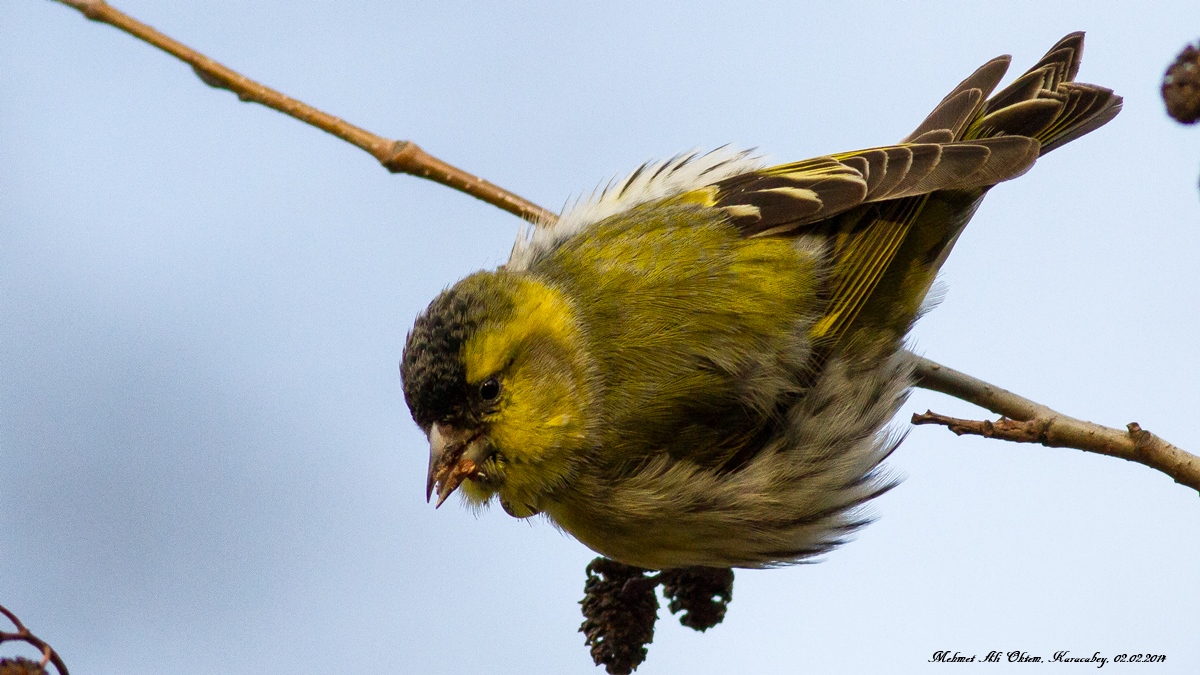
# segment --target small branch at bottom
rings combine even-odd
[[[60,675],[69,675],[67,667],[55,650],[47,643],[28,630],[16,615],[0,604],[0,612],[17,628],[16,632],[6,632],[0,631],[0,644],[10,641],[17,641],[24,642],[40,650],[43,654],[42,667],[48,662],[53,663]]]
[[[916,386],[947,394],[1002,415],[998,421],[958,419],[934,413],[914,414],[911,421],[915,425],[942,425],[959,435],[973,435],[1020,443],[1037,443],[1050,447],[1065,447],[1115,457],[1142,464],[1165,473],[1177,482],[1200,492],[1200,458],[1185,451],[1142,428],[1136,422],[1128,424],[1124,431],[1073,418],[1001,388],[914,354]]]

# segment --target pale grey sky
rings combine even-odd
[[[396,366],[411,319],[446,284],[506,259],[518,220],[435,184],[388,174],[358,149],[205,85],[174,59],[47,0],[0,0],[0,600],[61,651],[74,672],[99,675],[227,672],[596,673],[578,632],[584,566],[594,554],[545,523],[516,522],[497,509],[476,518],[452,501],[437,512],[423,500],[427,446],[404,406]],[[1200,451],[1197,339],[1200,298],[1200,132],[1168,121],[1157,93],[1162,71],[1200,29],[1196,2],[650,3],[165,2],[118,0],[116,6],[244,73],[383,135],[415,140],[428,150],[552,209],[645,160],[727,143],[756,147],[780,162],[892,142],[904,136],[958,81],[990,57],[1009,52],[1019,73],[1067,31],[1089,31],[1080,79],[1116,88],[1127,104],[1113,124],[1048,156],[1027,175],[991,193],[943,271],[947,297],[914,331],[922,353],[1072,414],[1117,426],[1134,421],[1194,452]],[[880,520],[817,565],[738,574],[727,620],[703,636],[683,628],[663,609],[644,673],[928,673],[955,667],[927,662],[934,650],[1167,654],[1166,664],[1118,670],[1194,674],[1200,666],[1200,499],[1148,468],[1074,451],[957,438],[941,428],[914,428],[890,464],[907,481],[874,504]],[[982,412],[942,396],[917,391],[896,427],[915,409],[978,417]],[[998,665],[995,672],[1029,672],[1035,666]]]

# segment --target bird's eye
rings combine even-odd
[[[496,378],[489,378],[480,385],[479,392],[481,398],[485,401],[493,401],[499,396],[501,388],[500,384]]]

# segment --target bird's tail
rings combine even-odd
[[[1038,157],[1105,124],[1119,113],[1123,99],[1108,88],[1073,81],[1081,62],[1084,34],[1077,31],[1058,41],[1038,63],[999,92],[989,97],[1007,70],[1011,57],[1003,55],[984,64],[947,95],[903,143],[951,143],[1009,136],[1031,138],[1038,142]],[[975,187],[940,189],[922,195],[879,204],[878,213],[866,212],[874,224],[896,222],[904,225],[904,239],[848,332],[890,330],[905,332],[916,319],[938,271],[990,186],[1026,172],[1036,157],[1016,155],[1014,160],[1001,159],[984,167],[991,176],[975,177]]]
[[[1075,32],[1066,36],[1053,46],[1039,62],[1001,91],[987,99],[1008,68],[1010,56],[1001,56],[983,65],[949,94],[905,141],[970,140],[1012,135],[1032,137],[1041,143],[1040,154],[1044,154],[1105,124],[1118,114],[1122,105],[1122,98],[1106,87],[1074,82],[1082,57],[1084,32]]]

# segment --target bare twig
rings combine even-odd
[[[47,661],[53,663],[60,675],[69,675],[66,665],[52,647],[29,631],[14,613],[0,604],[0,613],[9,619],[16,628],[16,632],[6,632],[0,631],[0,643],[11,641],[21,641],[31,645],[43,652],[43,666]]]
[[[60,3],[77,9],[89,19],[111,25],[189,64],[202,81],[211,86],[231,91],[243,101],[262,104],[329,133],[368,152],[392,173],[405,173],[437,182],[480,199],[531,222],[554,222],[555,214],[512,193],[430,155],[411,141],[393,140],[376,135],[258,83],[119,11],[102,0],[55,0]]]
[[[945,426],[958,435],[968,434],[1024,443],[1039,443],[1051,447],[1067,447],[1120,458],[1145,465],[1165,473],[1178,483],[1200,491],[1200,457],[1190,454],[1132,423],[1123,431],[1072,418],[1023,397],[927,359],[915,355],[917,386],[947,394],[1004,416],[996,422],[957,419],[930,412],[912,415],[912,424],[935,424]]]

